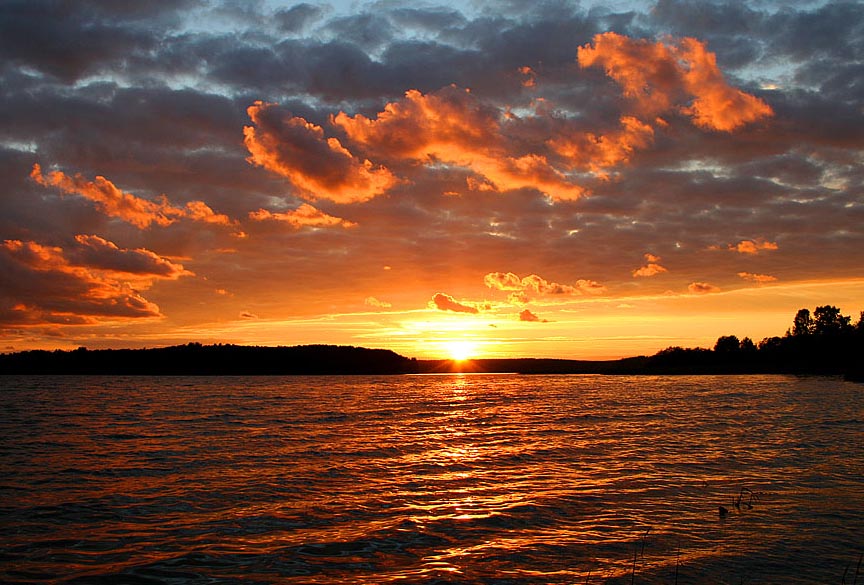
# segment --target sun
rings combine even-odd
[[[453,361],[464,361],[472,358],[475,353],[477,346],[475,342],[460,340],[458,341],[451,341],[444,344],[444,347]]]

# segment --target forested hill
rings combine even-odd
[[[0,355],[0,374],[113,374],[136,375],[289,375],[346,374],[400,374],[416,371],[416,362],[389,350],[327,345],[311,345],[287,347],[271,347],[189,343],[185,345],[148,349],[89,350],[82,348],[71,351],[30,351]]]

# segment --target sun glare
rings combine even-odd
[[[464,361],[470,359],[474,355],[476,348],[476,344],[469,341],[452,341],[445,344],[445,348],[449,354],[450,358],[455,361]]]

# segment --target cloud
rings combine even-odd
[[[25,65],[69,83],[83,75],[96,72],[106,67],[121,54],[128,58],[157,49],[156,39],[136,24],[136,20],[154,19],[164,28],[171,25],[179,7],[189,6],[189,2],[167,1],[151,8],[120,8],[113,3],[88,2],[81,6],[58,5],[50,2],[33,2],[26,0],[10,0],[3,5],[3,16],[0,20],[0,55],[15,65]]]
[[[356,157],[335,137],[326,137],[322,127],[309,122],[303,118],[281,112],[276,104],[258,101],[246,110],[254,125],[243,127],[244,142],[250,154],[248,159],[251,164],[259,166],[286,178],[298,189],[298,195],[308,200],[327,199],[339,203],[353,203],[366,201],[384,193],[396,183],[396,179],[387,168],[373,165],[368,159],[362,160]]]
[[[668,272],[668,269],[659,264],[661,257],[646,253],[644,256],[647,264],[633,271],[633,277],[648,277],[655,276],[662,273]]]
[[[565,158],[567,164],[572,168],[585,167],[602,178],[608,177],[607,169],[617,166],[630,160],[636,150],[646,149],[654,140],[654,131],[652,127],[632,116],[621,116],[619,129],[602,134],[591,132],[570,132],[565,135],[550,139],[548,143],[554,151]]]
[[[594,281],[582,279],[576,281],[575,285],[561,284],[549,281],[535,274],[529,275],[523,278],[513,273],[492,272],[485,275],[484,280],[485,285],[493,290],[514,291],[510,296],[511,302],[522,304],[529,301],[532,295],[565,295],[602,294],[607,290],[604,286]]]
[[[85,266],[92,269],[105,271],[113,275],[126,277],[135,276],[171,280],[175,280],[183,276],[189,276],[194,274],[181,265],[170,261],[148,250],[141,248],[133,250],[119,248],[116,244],[96,235],[76,235],[75,240],[78,245],[66,250],[65,254],[71,264],[78,266]]]
[[[344,111],[332,117],[332,123],[343,131],[352,141],[370,148],[380,156],[420,159],[435,156],[448,161],[470,164],[472,159],[489,148],[494,148],[499,141],[499,112],[497,108],[485,105],[467,90],[450,85],[434,93],[425,95],[416,89],[405,91],[403,99],[388,103],[375,119],[359,114],[350,117]]]
[[[87,180],[80,173],[72,177],[60,171],[54,171],[45,176],[42,172],[41,165],[37,164],[33,165],[30,175],[35,182],[45,187],[55,187],[66,193],[79,195],[95,203],[99,210],[110,217],[115,217],[141,229],[149,228],[152,224],[167,226],[182,218],[228,226],[233,223],[227,216],[216,213],[202,201],[188,202],[185,208],[179,208],[170,204],[163,195],[157,203],[122,191],[104,176],[98,176],[92,181]]]
[[[96,323],[104,320],[152,318],[162,316],[159,307],[145,298],[130,283],[131,279],[138,288],[147,288],[156,279],[172,280],[192,273],[182,267],[143,249],[133,250],[122,249],[99,236],[77,236],[75,245],[66,250],[55,246],[47,246],[31,241],[5,240],[0,247],[0,323],[38,324],[53,323],[77,324]]]
[[[502,128],[503,110],[493,105],[484,103],[469,91],[452,85],[427,95],[413,89],[406,92],[403,99],[388,103],[375,119],[359,114],[350,116],[342,112],[331,118],[332,124],[345,132],[349,139],[382,158],[409,159],[424,164],[443,162],[472,170],[487,179],[476,184],[500,191],[527,188],[537,189],[558,200],[574,200],[586,195],[585,188],[571,182],[563,171],[554,166],[543,152],[544,144],[520,145],[509,143]]]
[[[522,86],[528,88],[532,88],[536,86],[536,72],[529,66],[523,66],[518,68],[518,72],[522,77],[521,82]]]
[[[235,222],[226,215],[214,212],[207,204],[202,201],[189,201],[180,211],[178,217],[192,219],[190,220],[206,223],[210,223],[218,225],[233,225]]]
[[[391,308],[392,304],[388,302],[380,300],[373,296],[369,296],[364,299],[364,303],[365,305],[377,308]]]
[[[666,125],[658,116],[674,110],[689,116],[698,127],[728,131],[772,113],[762,101],[725,84],[713,54],[696,40],[685,38],[674,44],[652,43],[612,33],[594,36],[594,46],[579,47],[578,60],[582,67],[600,65],[623,86],[625,94],[636,100],[636,111],[619,116],[617,128],[586,128],[579,118],[562,117],[541,98],[534,103],[533,111],[523,109],[518,115],[510,108],[452,84],[430,93],[410,88],[400,100],[389,101],[375,117],[341,111],[329,118],[330,125],[344,134],[344,139],[326,135],[323,127],[298,116],[279,113],[275,104],[257,102],[247,109],[254,125],[243,128],[250,162],[288,178],[305,199],[325,198],[344,203],[365,201],[381,195],[399,183],[394,173],[416,173],[417,166],[452,165],[469,170],[478,176],[468,178],[469,190],[513,191],[519,189],[537,189],[557,201],[577,200],[588,194],[587,178],[608,179],[610,170],[629,162],[636,152],[652,146],[655,131],[651,124]],[[524,64],[517,71],[534,81],[536,72]]]
[[[497,272],[489,273],[484,276],[484,282],[487,287],[497,290],[508,291],[518,291],[523,289],[522,280],[515,274],[511,272],[507,273]]]
[[[475,306],[465,303],[461,303],[455,300],[452,296],[439,292],[434,295],[430,304],[439,310],[446,311],[451,311],[461,313],[466,313],[475,314],[479,313],[479,309]]]
[[[527,309],[524,310],[519,313],[519,320],[525,322],[540,322],[545,323],[549,321],[545,319],[542,319]]]
[[[303,203],[295,209],[287,212],[272,212],[262,209],[249,213],[249,217],[253,220],[258,221],[274,221],[283,222],[295,228],[308,227],[331,227],[340,226],[346,228],[354,227],[357,224],[340,218],[329,215],[309,204]]]
[[[771,275],[751,273],[747,272],[740,272],[737,274],[741,279],[752,281],[761,284],[777,281],[777,277]]]
[[[612,32],[594,35],[593,43],[579,47],[577,60],[582,68],[596,66],[603,67],[607,74],[621,86],[624,94],[635,106],[638,114],[650,117],[659,116],[674,111],[690,117],[694,125],[704,129],[730,132],[744,125],[774,115],[771,107],[760,99],[728,85],[717,65],[715,54],[707,50],[705,43],[688,37],[663,43],[631,38]]]
[[[756,240],[743,240],[736,244],[730,244],[727,248],[731,251],[735,251],[742,254],[755,255],[763,251],[771,251],[778,250],[779,246],[774,242],[766,241],[758,237]]]
[[[274,20],[284,31],[295,33],[301,31],[310,24],[321,17],[323,12],[323,8],[306,3],[300,3],[288,9],[278,9],[274,15]]]
[[[721,290],[719,288],[711,284],[703,282],[694,282],[688,285],[688,291],[692,294],[706,294],[719,292]]]

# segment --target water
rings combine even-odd
[[[864,387],[837,379],[769,376],[711,377],[649,377],[445,375],[441,376],[271,378],[3,377],[0,397],[0,580],[4,583],[501,583],[749,583],[853,583],[864,537]]]

